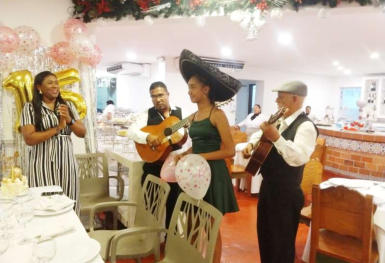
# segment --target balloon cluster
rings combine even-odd
[[[41,42],[39,34],[32,28],[28,26],[20,26],[14,29],[6,26],[0,26],[0,71],[5,71],[10,69],[14,66],[15,62],[15,56],[22,56],[30,53],[40,47]]]
[[[177,182],[179,185],[187,194],[196,199],[202,199],[206,194],[208,190],[210,184],[211,178],[211,171],[210,167],[208,163],[203,157],[198,154],[189,154],[182,157],[176,165],[175,158],[175,154],[171,153],[165,161],[161,169],[160,175],[162,179],[168,182]]]
[[[66,41],[61,41],[51,46],[48,54],[54,61],[60,65],[71,65],[78,60],[93,67],[100,63],[102,56],[100,48],[92,42],[88,34],[87,26],[81,21],[73,18],[66,21],[63,27]],[[6,26],[0,26],[0,72],[11,70],[15,65],[16,58],[30,55],[41,46],[41,42],[39,33],[29,26],[20,26],[14,29]]]
[[[92,42],[88,35],[87,26],[81,21],[73,18],[66,21],[64,25],[64,33],[66,37],[67,41],[62,41],[57,43],[50,48],[49,54],[58,64],[65,65],[70,65],[78,59],[82,62],[91,66],[96,66],[100,61],[102,56],[100,48]]]

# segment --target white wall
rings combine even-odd
[[[59,41],[65,40],[62,28],[63,23],[71,16],[71,12],[70,7],[72,4],[71,0],[0,0],[0,25],[13,28],[24,25],[27,25],[35,29],[40,35],[43,45],[49,46]]]
[[[169,97],[170,101],[170,104],[174,106],[178,106],[182,108],[183,117],[187,117],[190,114],[196,111],[197,109],[196,105],[191,102],[188,93],[188,88],[187,84],[179,71],[177,62],[174,58],[166,57],[166,71],[165,82],[168,87],[170,95]]]
[[[137,112],[143,111],[147,109],[152,106],[151,99],[149,95],[149,91],[150,81],[148,77],[142,76],[133,76],[117,75],[117,107],[128,109]]]
[[[277,110],[275,102],[276,93],[271,91],[285,82],[293,80],[300,80],[304,82],[309,86],[308,95],[303,106],[311,104],[314,115],[323,117],[326,104],[338,109],[339,99],[339,87],[349,84],[348,79],[337,79],[329,77],[296,73],[267,70],[250,67],[246,67],[240,71],[226,71],[231,75],[239,79],[256,80],[263,84],[263,94],[259,94],[263,101],[262,105],[263,111],[266,115],[273,113]],[[184,116],[196,111],[196,106],[191,102],[187,93],[187,85],[181,75],[173,58],[166,58],[166,76],[165,80],[170,90],[170,102],[175,105],[182,107]]]

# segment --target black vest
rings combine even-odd
[[[296,167],[291,166],[286,163],[282,156],[278,153],[274,145],[262,166],[260,170],[264,181],[277,184],[300,185],[302,180],[304,165]],[[306,115],[305,113],[301,113],[287,128],[281,135],[284,139],[294,141],[297,129],[303,122],[308,121],[312,122]],[[317,128],[314,124],[314,126],[317,132],[317,137],[319,133]]]
[[[153,107],[148,110],[148,116],[147,125],[156,125],[160,124],[163,120],[161,113],[158,112],[155,108],[156,107]],[[175,116],[179,118],[180,119],[182,119],[182,115],[181,108],[177,107],[175,108],[177,109],[171,110],[170,116]]]

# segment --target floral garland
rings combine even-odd
[[[118,20],[126,16],[131,16],[138,20],[143,18],[148,15],[155,17],[163,16],[167,18],[172,15],[185,16],[195,16],[214,13],[219,11],[227,14],[237,10],[246,10],[253,11],[256,9],[263,11],[275,8],[281,8],[289,2],[297,11],[300,7],[320,4],[332,7],[336,7],[341,1],[356,2],[363,6],[369,4],[378,5],[384,3],[385,0],[72,0],[73,4],[73,13],[74,17],[81,18],[85,23],[101,17],[106,18],[112,18]]]

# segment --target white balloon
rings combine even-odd
[[[198,154],[188,154],[180,159],[176,167],[175,173],[177,181],[179,185],[187,194],[196,199],[202,199],[205,195],[209,187],[211,179],[211,170],[209,165],[203,157]]]

